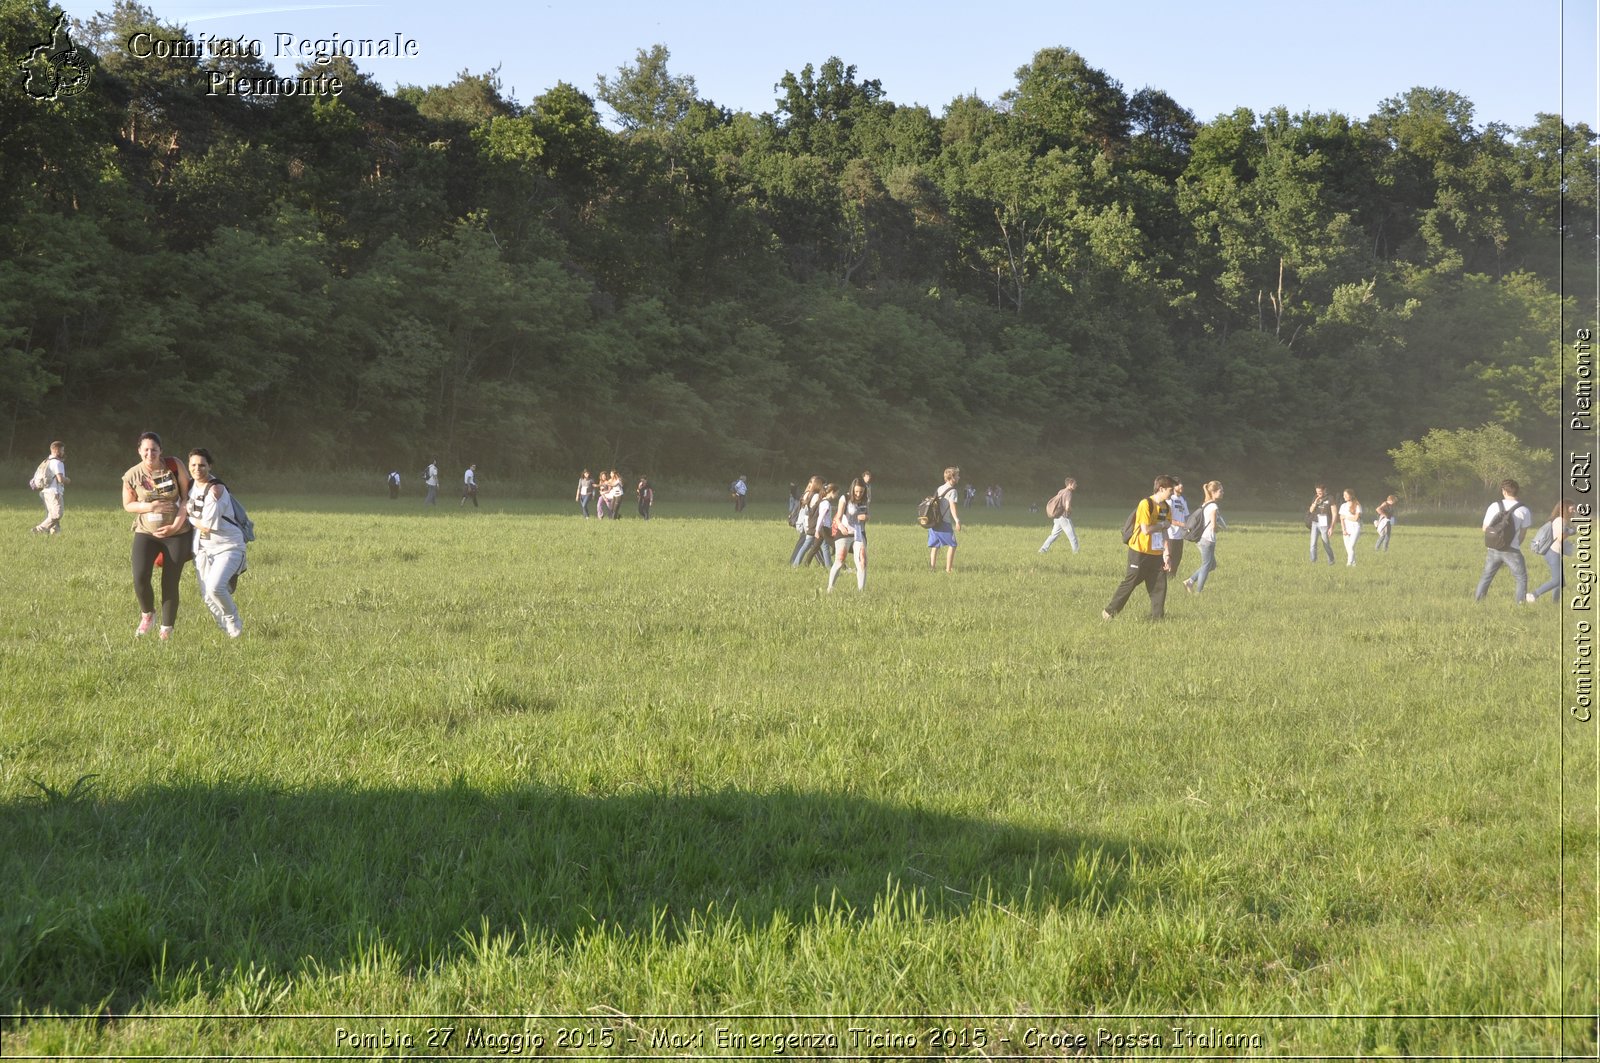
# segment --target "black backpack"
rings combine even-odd
[[[1500,511],[1495,514],[1484,531],[1485,544],[1489,549],[1500,550],[1510,549],[1517,532],[1515,517],[1517,506],[1508,506],[1508,501],[1502,501]]]
[[[942,522],[942,500],[938,492],[924,498],[919,504],[917,510],[917,524],[923,528],[932,528]]]
[[[1197,514],[1191,514],[1188,522],[1185,527],[1183,538],[1185,542],[1196,543],[1201,541],[1205,528],[1205,506],[1203,505]]]

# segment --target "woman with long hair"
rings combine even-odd
[[[233,519],[233,504],[226,485],[212,475],[212,456],[206,448],[195,448],[189,452],[189,470],[193,484],[188,496],[188,518],[194,529],[193,549],[196,569],[204,601],[220,628],[231,638],[241,637],[242,627],[232,592],[246,559],[246,547],[243,530]]]
[[[808,481],[801,497],[800,503],[795,512],[794,524],[799,536],[795,547],[791,555],[791,566],[799,568],[814,540],[817,501],[822,484],[821,477],[813,475]]]
[[[1338,518],[1340,522],[1344,546],[1347,556],[1347,566],[1355,566],[1355,545],[1361,532],[1361,519],[1362,508],[1353,490],[1346,488],[1343,492],[1344,503],[1338,508]]]
[[[1526,601],[1531,604],[1537,601],[1540,596],[1550,592],[1553,603],[1560,605],[1560,592],[1564,586],[1564,555],[1570,552],[1570,545],[1568,524],[1575,511],[1575,503],[1564,498],[1555,505],[1547,522],[1549,544],[1542,555],[1550,572],[1550,579],[1532,592],[1526,595]],[[1536,545],[1546,538],[1546,528],[1540,528],[1533,541]]]
[[[178,610],[183,565],[193,558],[193,547],[183,504],[190,487],[190,477],[177,460],[164,456],[159,434],[145,431],[139,438],[138,452],[140,459],[122,478],[122,500],[124,510],[135,517],[131,558],[134,588],[141,615],[134,635],[143,637],[156,623],[152,573],[157,564],[162,568],[159,638],[164,641],[171,637]]]
[[[834,538],[834,559],[828,574],[828,591],[832,591],[838,575],[844,566],[846,555],[853,549],[858,590],[864,590],[866,579],[866,525],[868,518],[868,508],[866,500],[866,487],[862,479],[858,478],[852,482],[848,494],[837,503],[840,510],[833,526],[839,534]]]
[[[1196,594],[1201,592],[1207,579],[1217,566],[1215,558],[1216,538],[1218,530],[1226,528],[1226,522],[1221,518],[1219,504],[1224,492],[1222,482],[1210,481],[1203,485],[1205,500],[1198,514],[1191,516],[1191,520],[1200,520],[1203,531],[1197,544],[1201,555],[1201,564],[1194,574],[1183,581],[1185,589]]]

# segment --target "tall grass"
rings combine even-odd
[[[921,1040],[888,1054],[1022,1054],[1030,1026],[1134,1054],[1593,1054],[1594,1022],[1557,1019],[1594,1010],[1594,765],[1563,731],[1559,610],[1512,607],[1508,574],[1475,606],[1482,543],[1471,529],[1398,527],[1388,556],[1364,550],[1355,568],[1307,564],[1303,529],[1237,515],[1205,595],[1188,597],[1173,580],[1165,624],[1149,623],[1142,590],[1113,624],[1098,618],[1124,565],[1110,511],[1079,520],[1084,552],[1036,554],[1048,521],[973,511],[953,574],[929,573],[921,532],[888,506],[872,531],[867,592],[786,565],[793,538],[773,510],[659,506],[656,521],[584,522],[557,505],[349,504],[290,496],[249,498],[261,534],[239,592],[247,636],[234,644],[213,628],[189,577],[175,641],[135,640],[124,514],[70,497],[64,536],[13,545],[0,631],[0,983],[5,1055],[334,1052],[443,1023],[352,1015],[456,1015],[458,1028],[556,1037],[561,1022],[482,1016],[583,1015],[566,1027],[614,1031],[599,1053],[639,1053],[662,1024],[687,1037],[713,1020],[650,1020],[664,1013],[715,1015],[740,1034],[848,1028],[848,1020],[735,1018],[756,1015],[989,1015],[978,1024],[881,1018],[864,1024]],[[1260,1048],[1178,1043],[1172,1025],[1260,1038]],[[37,517],[13,494],[0,523],[23,530]],[[936,1052],[926,1031],[952,1027]]]

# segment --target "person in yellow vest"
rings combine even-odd
[[[1102,618],[1108,622],[1121,611],[1136,586],[1144,582],[1150,599],[1152,620],[1163,619],[1167,577],[1171,567],[1166,550],[1166,536],[1171,526],[1171,515],[1168,503],[1177,482],[1172,476],[1162,475],[1155,478],[1152,494],[1139,502],[1133,521],[1133,532],[1127,542],[1128,556],[1127,573],[1102,613]]]

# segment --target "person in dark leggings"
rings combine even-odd
[[[190,487],[190,478],[180,463],[163,455],[160,437],[152,431],[140,436],[138,451],[141,461],[126,472],[122,481],[123,509],[135,517],[131,564],[135,594],[142,614],[134,635],[143,637],[155,624],[155,608],[152,572],[159,558],[162,571],[162,609],[158,636],[164,641],[171,637],[177,616],[183,565],[193,559],[192,538],[183,504]]]

